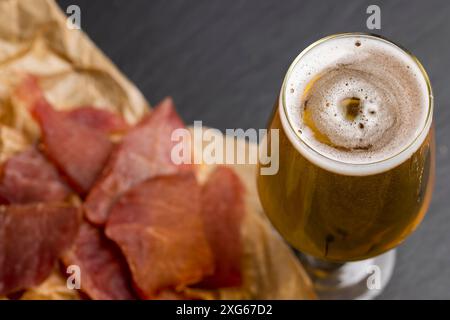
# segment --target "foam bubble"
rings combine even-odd
[[[286,98],[287,116],[297,132],[301,132],[301,139],[318,152],[336,160],[351,163],[371,163],[390,158],[401,151],[415,139],[425,124],[429,99],[426,82],[416,62],[400,48],[388,42],[375,37],[358,35],[348,35],[333,38],[314,46],[304,54],[294,67],[286,80],[289,91],[285,93]]]

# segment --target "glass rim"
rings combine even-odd
[[[344,33],[338,33],[326,36],[314,42],[301,51],[290,65],[285,75],[281,89],[281,102],[283,110],[291,131],[301,143],[314,153],[319,156],[324,158],[328,161],[342,165],[357,167],[366,167],[387,162],[399,156],[411,148],[424,133],[426,129],[429,131],[431,126],[428,126],[432,120],[434,101],[430,78],[425,69],[416,56],[402,46],[380,35],[370,33],[358,32],[348,32]],[[356,36],[370,38],[385,42],[398,48],[411,58],[419,69],[427,87],[428,98],[427,113],[423,126],[416,135],[412,141],[398,152],[386,158],[372,162],[358,163],[347,162],[332,158],[318,151],[304,140],[294,126],[288,114],[286,99],[287,83],[294,69],[306,53],[307,53],[312,49],[329,40],[341,37],[347,37],[349,36]]]

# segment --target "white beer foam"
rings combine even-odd
[[[426,76],[417,61],[399,47],[381,38],[360,34],[342,34],[320,42],[303,51],[293,64],[286,77],[280,97],[280,114],[285,121],[285,131],[291,131],[290,138],[304,142],[295,144],[304,149],[309,148],[329,159],[348,164],[369,164],[379,162],[394,157],[414,142],[426,126],[431,94],[427,84]],[[360,98],[360,111],[354,120],[347,119],[345,110],[342,106],[342,101],[347,98]],[[318,132],[329,140],[325,143],[316,139],[314,132],[303,121],[305,107]],[[282,102],[284,102],[287,113],[284,114]]]

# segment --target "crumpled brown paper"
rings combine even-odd
[[[37,75],[47,98],[57,109],[66,109],[81,105],[90,105],[100,108],[105,108],[122,114],[129,123],[136,123],[149,108],[149,104],[138,90],[87,37],[81,30],[72,30],[66,27],[66,17],[52,0],[0,0],[0,162],[25,148],[39,137],[39,129],[24,106],[11,95],[13,89],[26,73],[31,73]],[[247,190],[246,200],[248,211],[242,227],[244,247],[243,269],[244,285],[240,288],[211,291],[196,291],[195,294],[207,299],[311,299],[315,298],[311,283],[304,270],[285,243],[272,228],[264,215],[257,196],[255,179],[256,173],[256,165],[235,165],[234,167],[246,186]],[[30,289],[23,295],[23,299],[78,299],[77,292],[67,289],[64,277],[56,271],[38,287]],[[199,178],[205,177],[213,166],[200,165]],[[247,144],[245,148],[257,148],[252,144]]]
[[[45,281],[35,288],[31,288],[24,293],[21,297],[21,300],[77,300],[80,298],[77,290],[73,290],[68,288],[66,284],[66,280],[59,272],[55,270]]]

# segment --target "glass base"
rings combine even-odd
[[[362,300],[373,299],[381,293],[389,281],[392,275],[395,263],[395,248],[381,255],[368,259],[354,262],[342,263],[333,263],[324,261],[307,255],[297,251],[295,251],[312,280],[319,298],[327,300],[354,299]]]

